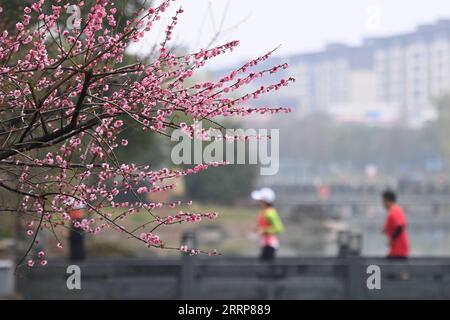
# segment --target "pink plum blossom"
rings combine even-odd
[[[219,217],[216,212],[188,212],[181,206],[192,205],[191,200],[168,203],[144,201],[144,197],[170,191],[176,188],[175,180],[216,167],[228,165],[225,161],[194,165],[188,168],[156,168],[150,163],[132,163],[118,157],[117,150],[131,147],[123,134],[133,127],[144,135],[154,134],[168,136],[175,129],[180,129],[190,137],[206,140],[210,135],[209,130],[201,131],[197,125],[204,119],[215,121],[219,118],[282,114],[290,112],[291,108],[280,106],[255,108],[252,101],[292,84],[296,79],[287,76],[266,86],[255,85],[259,79],[280,72],[289,66],[283,63],[260,68],[273,55],[272,51],[248,61],[217,79],[197,80],[205,65],[215,58],[232,52],[240,44],[236,39],[210,48],[179,55],[170,50],[183,10],[178,8],[163,30],[164,34],[162,41],[155,45],[155,55],[150,59],[129,61],[126,51],[131,43],[142,42],[146,33],[159,28],[164,13],[177,1],[163,0],[145,10],[137,11],[126,23],[119,23],[123,18],[113,1],[99,0],[90,4],[71,1],[86,8],[86,15],[76,21],[79,26],[62,30],[59,26],[66,25],[65,8],[58,1],[36,0],[18,17],[15,30],[0,30],[0,85],[0,117],[2,121],[0,133],[4,138],[0,155],[4,175],[17,177],[16,182],[0,180],[0,188],[20,198],[18,213],[28,221],[26,233],[28,237],[36,236],[43,230],[51,230],[51,234],[74,227],[92,235],[107,231],[118,232],[147,246],[177,250],[194,255],[201,254],[216,255],[196,248],[170,246],[151,231],[158,226],[182,223],[194,223]],[[124,222],[130,215],[146,215],[148,221],[140,227],[127,229]],[[41,266],[48,264],[43,250],[38,254]],[[122,201],[123,197],[130,194],[139,196],[137,201]],[[224,140],[238,140],[247,141],[249,137],[225,136]],[[161,207],[173,211],[167,216],[159,214]],[[32,267],[35,261],[29,260],[27,264]],[[58,240],[57,248],[63,248]]]

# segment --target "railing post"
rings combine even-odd
[[[347,258],[347,300],[355,300],[362,299],[361,293],[361,289],[363,284],[362,271],[362,262],[360,257],[355,255],[349,255]]]
[[[12,261],[8,260],[0,260],[0,298],[3,299],[13,295],[14,291],[15,284],[14,277],[14,265]]]
[[[347,268],[346,277],[346,295],[347,299],[352,300],[362,299],[362,291],[361,289],[364,283],[362,275],[363,272],[362,267],[362,260],[360,255],[362,248],[362,238],[361,234],[355,233],[347,233],[347,247],[345,252],[344,250],[345,255]]]
[[[196,291],[194,290],[195,282],[195,256],[190,256],[189,253],[184,253],[181,259],[180,272],[180,280],[179,295],[179,299],[185,300],[190,299],[196,299]],[[189,248],[197,248],[197,241],[195,232],[191,231],[183,233],[181,244],[186,246]]]

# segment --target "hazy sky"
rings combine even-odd
[[[440,18],[450,18],[450,0],[179,0],[174,4],[177,8],[181,3],[185,10],[176,29],[174,40],[179,44],[183,44],[193,50],[207,45],[217,32],[221,30],[217,43],[238,39],[242,43],[232,56],[217,63],[227,64],[240,59],[258,55],[281,44],[279,54],[295,53],[321,49],[328,42],[341,42],[357,44],[365,37],[405,32],[413,30],[418,24],[432,22]]]

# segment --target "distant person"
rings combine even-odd
[[[68,204],[72,207],[69,213],[72,223],[70,230],[69,239],[69,257],[70,261],[81,261],[85,259],[86,253],[85,255],[84,233],[83,229],[79,225],[84,217],[84,213],[85,205],[80,202],[75,200],[73,197],[68,200]]]
[[[403,209],[396,203],[397,199],[396,195],[393,191],[387,190],[382,195],[383,204],[387,211],[387,215],[383,231],[386,235],[388,239],[390,248],[388,258],[397,259],[406,259],[409,254],[409,243],[407,231],[407,221]]]
[[[259,205],[262,210],[261,211],[258,218],[257,229],[261,237],[261,251],[260,260],[269,261],[274,259],[276,250],[279,248],[279,241],[277,237],[284,229],[282,222],[276,210],[273,206],[275,199],[275,194],[273,190],[269,188],[262,188],[262,189],[251,192],[251,197],[258,202]]]

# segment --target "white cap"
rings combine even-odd
[[[270,188],[261,188],[263,189],[253,191],[251,194],[252,199],[259,201],[264,201],[271,204],[275,201],[275,192]]]

